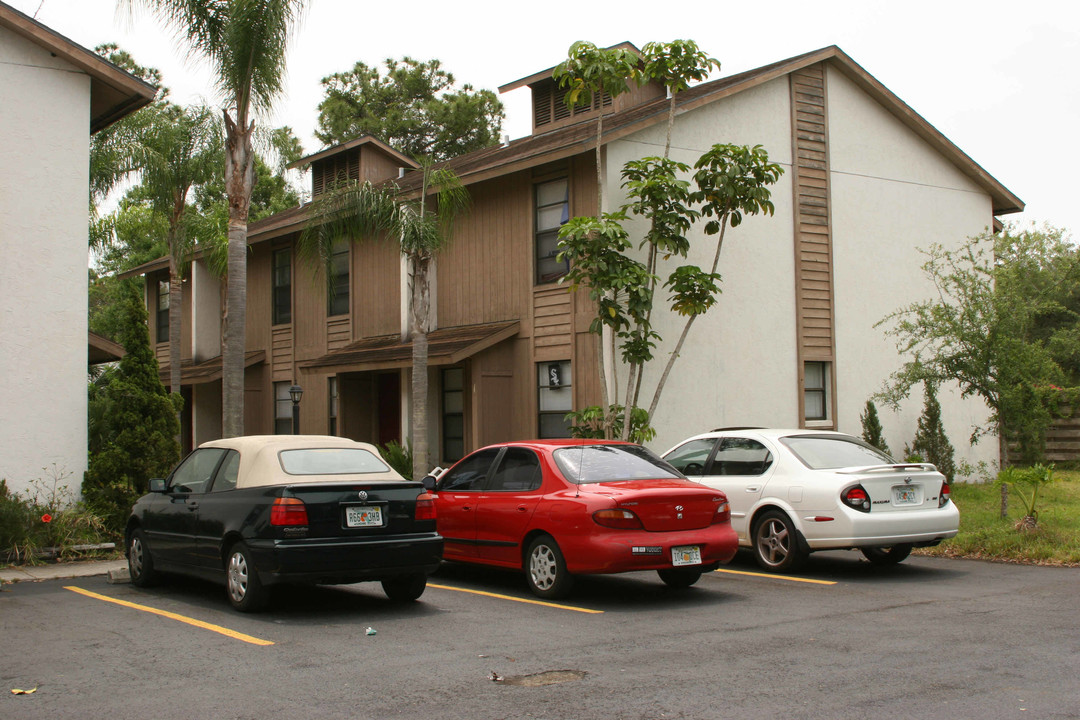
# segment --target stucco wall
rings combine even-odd
[[[836,308],[838,429],[855,434],[862,432],[859,418],[867,400],[902,363],[895,346],[874,324],[904,305],[934,296],[933,288],[920,269],[926,258],[920,251],[935,243],[954,247],[986,229],[993,219],[990,196],[837,70],[828,72],[829,129]],[[939,392],[943,420],[958,460],[996,462],[996,439],[989,436],[973,447],[968,442],[974,425],[984,423],[988,413],[979,399],[961,399],[955,388],[943,387]],[[923,401],[920,391],[906,402],[898,413],[878,404],[886,439],[894,453],[900,456],[905,444],[913,440]]]
[[[0,250],[4,259],[0,266],[0,377],[4,382],[3,404],[0,408],[0,475],[14,489],[24,489],[31,480],[49,476],[55,466],[74,491],[79,489],[87,461],[86,405],[87,327],[87,209],[90,78],[19,36],[0,28],[0,199]]]
[[[723,277],[720,302],[695,323],[664,390],[654,421],[658,434],[650,446],[660,453],[687,436],[724,425],[789,426],[797,422],[798,399],[794,389],[797,385],[791,166],[790,105],[787,79],[783,78],[678,116],[672,142],[672,157],[691,165],[715,143],[762,145],[786,173],[772,189],[776,215],[749,218],[726,234],[718,271]],[[662,123],[611,145],[607,157],[609,178],[606,207],[615,207],[625,201],[618,173],[626,160],[651,154],[662,155],[666,125]],[[667,312],[654,315],[654,327],[663,339],[654,352],[657,358],[645,374],[639,403],[648,406],[662,370],[686,320]],[[705,236],[700,222],[692,232],[689,259],[665,262],[659,275],[666,277],[675,266],[689,262],[705,269],[711,267],[716,247],[716,236]],[[636,246],[646,226],[639,221],[629,225]],[[661,287],[657,300],[666,302],[667,293]],[[620,379],[625,380],[625,369],[620,369]]]

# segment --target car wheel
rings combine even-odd
[[[797,530],[788,516],[780,511],[769,511],[764,513],[754,526],[753,537],[753,544],[756,560],[761,567],[770,572],[787,572],[795,569],[805,561],[807,553],[801,546]]]
[[[386,596],[392,600],[405,602],[417,600],[424,592],[426,588],[427,576],[423,573],[417,573],[412,575],[400,576],[382,580],[381,584]]]
[[[551,536],[541,535],[534,539],[529,546],[527,554],[527,578],[531,591],[536,595],[543,598],[558,598],[565,597],[571,589],[573,580],[567,569],[565,561],[558,545]]]
[[[695,584],[701,577],[703,571],[696,569],[670,568],[657,571],[660,578],[667,586],[674,588],[686,588]]]
[[[864,547],[860,549],[866,559],[877,565],[892,565],[900,563],[909,556],[913,548],[912,544],[900,544],[889,547]]]
[[[244,543],[238,541],[230,550],[226,569],[227,575],[227,594],[232,605],[238,610],[245,612],[255,612],[266,606],[268,599],[268,592],[259,579],[250,551]]]
[[[131,533],[128,540],[128,564],[130,580],[133,585],[140,587],[146,587],[152,585],[158,578],[158,574],[155,570],[152,557],[144,533],[139,529],[134,529]]]

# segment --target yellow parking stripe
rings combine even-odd
[[[764,573],[760,573],[725,569],[718,569],[714,572],[766,578],[771,579],[825,585],[835,585],[837,581],[829,581],[795,577]]]
[[[272,641],[264,640],[219,626],[170,612],[102,595],[73,586],[65,586],[65,589],[96,599],[139,610],[182,622],[197,627],[213,631],[231,638],[252,644],[262,646],[275,645]]]
[[[428,583],[427,587],[455,591],[523,603],[544,606],[553,608],[573,611],[590,614],[601,614],[605,611],[578,607],[516,597],[481,591],[449,586]]]

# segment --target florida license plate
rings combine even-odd
[[[671,548],[673,566],[678,566],[697,565],[702,564],[700,546],[680,546]]]
[[[894,499],[894,503],[898,505],[909,504],[917,504],[919,501],[917,488],[909,486],[897,486],[893,488]]]
[[[377,527],[383,525],[383,520],[381,508],[376,506],[348,506],[346,509],[346,523],[347,527]]]

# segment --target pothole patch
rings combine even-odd
[[[581,680],[588,673],[578,670],[554,670],[526,675],[505,677],[496,681],[501,684],[528,687],[537,687]]]

